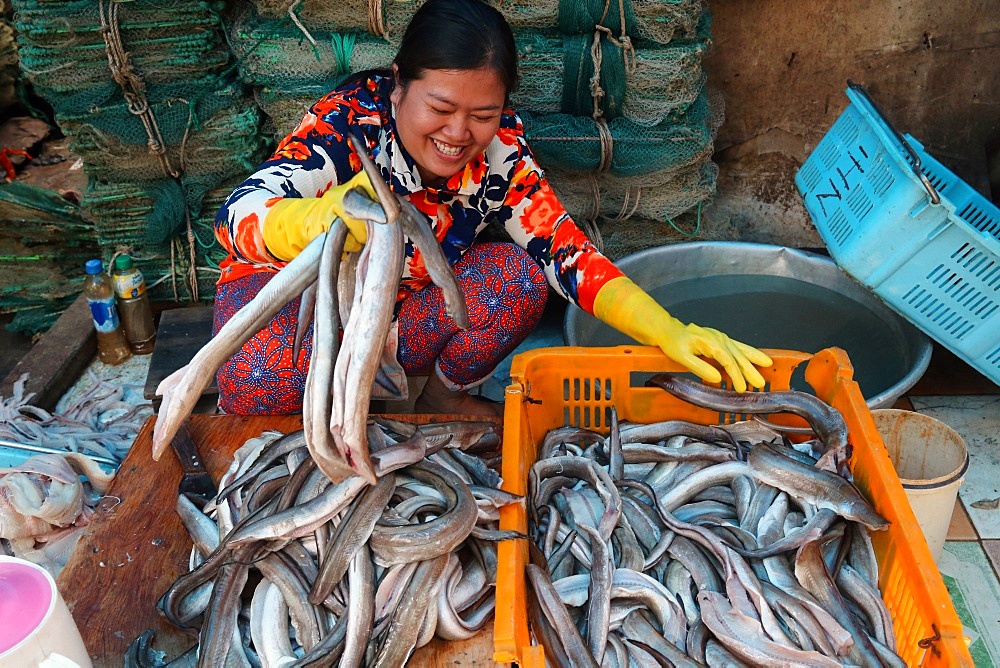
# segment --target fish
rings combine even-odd
[[[213,380],[219,368],[277,314],[294,295],[299,294],[315,280],[318,263],[327,234],[321,233],[267,283],[249,303],[234,314],[204,346],[196,352],[191,361],[162,380],[154,392],[163,398],[154,425],[152,444],[152,458],[158,462],[181,425],[190,415],[200,396]]]
[[[779,412],[789,412],[803,417],[827,447],[827,454],[819,466],[849,475],[846,465],[851,455],[850,445],[847,438],[847,425],[842,415],[833,407],[814,396],[804,392],[791,390],[775,392],[748,392],[740,393],[716,388],[683,378],[675,374],[663,373],[652,376],[645,384],[660,387],[680,398],[700,407],[741,414],[769,414]]]
[[[178,577],[161,597],[159,607],[170,624],[199,632],[199,662],[264,660],[264,665],[325,665],[339,661],[344,665],[398,665],[432,637],[468,637],[488,622],[495,607],[496,547],[475,537],[524,539],[520,534],[499,531],[493,513],[480,511],[523,501],[523,497],[483,485],[472,485],[426,458],[380,477],[375,487],[356,474],[334,484],[313,461],[304,434],[295,432],[250,440],[234,454],[234,461],[220,483],[223,491],[202,512],[182,497],[177,502],[201,558],[192,559],[190,571]],[[446,436],[442,423],[429,429],[430,436],[414,431],[419,440],[438,439],[440,447],[458,447],[466,439],[457,425],[455,439]],[[240,634],[237,620],[246,617],[249,604],[250,634]],[[375,562],[377,553],[400,563],[386,566]],[[390,448],[391,437],[376,440],[376,447]],[[134,643],[137,658],[146,641],[141,638]]]
[[[333,439],[329,426],[333,408],[333,397],[331,391],[334,368],[340,346],[340,321],[336,285],[348,229],[342,220],[337,219],[328,232],[321,256],[313,305],[316,312],[313,336],[313,352],[307,376],[303,397],[303,428],[310,454],[322,471],[334,482],[339,482],[354,472],[333,450]],[[304,325],[300,319],[299,329]]]
[[[754,478],[806,501],[819,508],[827,508],[846,518],[860,522],[872,530],[888,530],[889,522],[878,514],[850,482],[838,475],[818,468],[806,466],[791,458],[780,455],[767,444],[761,443],[751,449],[748,461],[750,471]]]
[[[903,666],[892,647],[892,618],[878,594],[872,547],[868,533],[888,526],[848,479],[787,446],[776,431],[758,423],[708,429],[678,420],[654,425],[614,424],[599,443],[589,430],[558,426],[543,436],[528,477],[529,563],[525,570],[531,626],[553,664],[574,666],[583,653],[602,665],[760,665],[817,666],[853,664]],[[836,444],[842,435],[833,427],[816,431]],[[562,609],[545,600],[548,586],[557,593]],[[608,600],[605,569],[609,563],[614,567]],[[847,613],[837,586],[858,613]],[[624,466],[614,462],[620,438]],[[610,544],[605,543],[597,526],[610,530]],[[819,436],[816,443],[824,454],[832,450]],[[760,405],[777,406],[779,399],[761,398]],[[827,415],[804,402],[813,415]],[[618,498],[607,492],[609,480]],[[829,572],[839,572],[840,585]]]

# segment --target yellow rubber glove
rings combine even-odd
[[[748,383],[754,387],[764,387],[765,381],[754,365],[768,368],[773,362],[768,356],[755,348],[732,339],[717,330],[692,324],[686,325],[673,317],[638,286],[626,277],[618,277],[610,281],[599,290],[594,302],[594,314],[601,320],[645,345],[657,346],[668,356],[708,382],[719,382],[722,376],[717,369],[697,356],[701,356],[717,360],[731,377],[735,391],[745,391]]]
[[[359,187],[366,191],[373,200],[377,198],[367,174],[363,170],[346,182],[331,188],[318,198],[285,198],[272,205],[265,218],[263,228],[263,236],[266,246],[275,257],[286,261],[294,258],[319,234],[328,230],[335,218],[340,217],[350,230],[344,249],[349,252],[357,252],[367,240],[366,222],[350,217],[344,211],[342,199],[351,188]]]

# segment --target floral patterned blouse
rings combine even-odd
[[[335,184],[345,182],[362,168],[346,137],[349,132],[361,134],[384,178],[393,191],[408,198],[428,219],[450,263],[456,263],[488,224],[498,224],[542,266],[552,288],[591,314],[596,293],[608,281],[623,274],[600,253],[572,220],[549,185],[527,146],[521,121],[511,109],[503,111],[498,132],[486,150],[438,188],[424,187],[414,162],[399,141],[390,101],[393,78],[375,74],[364,80],[338,88],[315,103],[296,129],[279,144],[274,155],[232,193],[215,218],[216,236],[230,255],[221,265],[221,284],[258,271],[276,272],[285,264],[270,253],[263,242],[262,224],[270,206],[281,197],[318,197]],[[407,240],[405,266],[400,295],[423,288],[431,281],[411,241]]]

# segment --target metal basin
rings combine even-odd
[[[925,373],[933,350],[930,339],[824,256],[780,246],[735,242],[694,242],[651,248],[626,257],[615,263],[679,320],[719,329],[734,338],[761,348],[787,349],[813,353],[834,345],[847,351],[855,370],[855,378],[870,409],[889,407]],[[636,342],[574,306],[568,307],[563,324],[568,346],[602,346],[631,344]],[[792,380],[792,389],[809,389],[800,372]]]

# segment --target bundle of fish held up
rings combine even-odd
[[[456,277],[424,216],[408,201],[392,193],[360,140],[349,137],[380,200],[374,203],[361,189],[351,190],[343,200],[348,214],[367,223],[367,241],[359,253],[345,253],[348,228],[340,218],[334,220],[328,232],[321,233],[287,264],[195,354],[189,363],[164,379],[155,390],[163,398],[153,433],[152,459],[158,460],[222,365],[270,321],[288,302],[301,295],[294,360],[306,330],[313,325],[313,344],[303,401],[303,424],[309,453],[323,472],[336,483],[356,474],[372,485],[378,482],[367,445],[366,426],[372,389],[377,385],[390,392],[399,389],[398,398],[405,398],[400,368],[394,354],[387,354],[388,336],[404,260],[404,234],[415,245],[433,282],[442,289],[449,315],[461,329],[469,326],[467,309]]]
[[[846,425],[838,412],[811,395],[794,391],[739,394],[701,385],[670,374],[659,374],[646,384],[659,386],[693,405],[754,418],[716,427],[677,420],[648,424],[618,423],[614,412],[608,436],[570,426],[548,432],[528,477],[528,505],[531,559],[527,567],[530,623],[551,664],[562,666],[906,666],[896,654],[892,622],[877,587],[877,564],[868,532],[889,527],[841,472],[847,452]],[[814,436],[794,446],[780,429],[757,415],[792,412],[806,418]]]
[[[403,666],[414,650],[436,637],[453,640],[473,637],[491,616],[495,605],[496,541],[522,535],[498,530],[499,506],[521,499],[499,490],[499,477],[476,452],[496,452],[499,441],[490,422],[448,422],[419,426],[377,418],[366,426],[378,483],[371,485],[358,475],[334,484],[310,455],[302,431],[286,435],[269,432],[247,442],[236,453],[215,500],[200,510],[184,496],[178,497],[178,511],[193,540],[191,571],[179,577],[161,599],[158,608],[173,625],[197,630],[199,643],[179,665],[220,666]],[[126,657],[125,666],[161,665],[151,647],[152,631],[147,631],[134,641]]]

